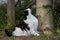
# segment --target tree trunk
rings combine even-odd
[[[15,0],[7,0],[7,21],[8,25],[7,28],[8,28],[15,24]]]
[[[7,28],[9,28],[13,25],[15,24],[15,6],[14,8],[15,4],[15,0],[7,0],[7,21],[8,25],[7,23]],[[3,35],[2,40],[9,40],[9,37],[5,34],[5,30],[3,34],[2,37]]]
[[[53,20],[52,13],[48,11],[52,8],[46,8],[43,6],[48,6],[49,5],[50,7],[51,3],[50,0],[36,0],[36,8],[37,6],[36,11],[36,16],[38,17],[39,25],[39,30],[43,32],[41,33],[48,34],[52,34],[53,22]]]

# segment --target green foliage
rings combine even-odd
[[[60,28],[57,28],[54,34],[56,35],[54,36],[59,36],[60,34]]]
[[[6,12],[7,14],[6,8],[6,4],[2,4],[1,6],[0,4],[0,29],[4,29],[4,27],[5,27],[7,22],[6,17]]]
[[[29,5],[30,1],[31,0],[24,0],[24,6],[25,6]]]
[[[18,8],[20,7],[16,7],[15,13],[16,23],[22,22],[23,18],[22,14],[24,13],[22,12],[23,10],[22,11]]]
[[[54,22],[55,34],[56,35],[58,35],[59,37],[60,33],[60,2],[59,4],[60,0],[59,2],[57,2],[58,0],[54,2],[53,13],[53,21],[54,19],[53,23]]]
[[[0,7],[0,29],[6,28],[7,26],[7,4],[1,4]],[[17,24],[23,21],[23,14],[22,16],[24,8],[24,6],[21,10],[20,7],[16,6],[15,9],[15,24]],[[36,11],[34,7],[33,9],[31,6],[31,8],[33,12],[31,13],[35,14]],[[24,5],[28,6],[26,4],[26,3]],[[28,0],[27,1],[29,4]],[[10,28],[10,27],[9,26],[9,28]]]
[[[14,40],[14,37],[13,36],[8,39],[10,40]]]
[[[35,37],[41,40],[53,40],[55,38],[53,37],[57,37],[53,35],[55,34],[50,35],[42,34],[39,35],[41,36]]]
[[[60,35],[60,3],[59,3],[55,1],[53,9],[53,15],[54,19],[53,17],[54,23],[55,31],[57,35]],[[60,1],[59,0],[59,2],[60,2]]]

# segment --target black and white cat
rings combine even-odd
[[[24,15],[24,19],[22,23],[18,24],[15,26],[14,27],[12,32],[10,32],[6,29],[5,28],[5,33],[9,36],[13,35],[16,36],[25,36],[34,35],[39,36],[39,33],[37,29],[38,27],[38,19],[34,16],[32,15],[31,10],[30,8],[26,8],[28,9],[24,10],[23,17]]]

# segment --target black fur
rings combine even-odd
[[[24,16],[25,21],[26,20],[28,15],[28,11],[26,9],[23,14]]]
[[[18,27],[23,31],[27,29],[28,30],[29,30],[31,29],[27,26],[29,25],[24,22],[23,22],[20,24],[15,25],[15,27]]]
[[[9,29],[5,29],[5,32],[8,37],[12,36],[12,33],[13,32],[9,31]]]

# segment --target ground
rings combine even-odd
[[[60,35],[59,37],[47,38],[39,38],[37,37],[32,36],[28,37],[14,37],[14,40],[56,40],[60,40]],[[4,38],[0,38],[0,40],[8,40],[9,37],[2,37]],[[9,40],[12,40],[13,40],[11,36],[11,39],[9,39]]]
[[[25,37],[26,36],[22,37],[21,36],[19,37],[7,37],[4,32],[0,32],[1,33],[3,34],[0,34],[0,40],[60,40],[60,36],[59,35],[57,36],[52,35],[48,36],[42,34],[41,33],[39,37],[35,36],[31,36]]]

